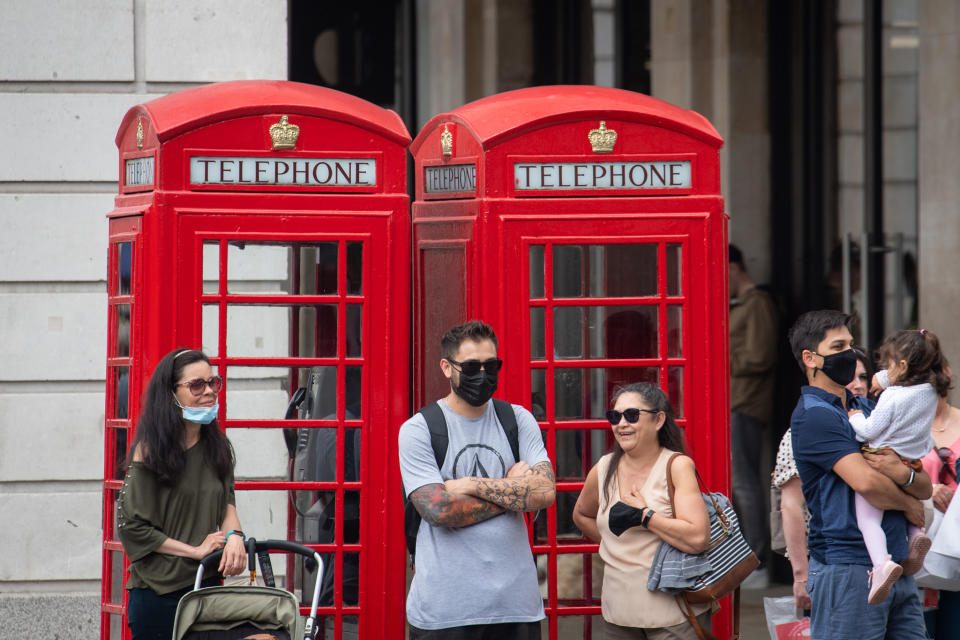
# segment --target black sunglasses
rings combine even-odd
[[[447,357],[448,362],[458,367],[463,374],[469,376],[477,375],[481,369],[485,370],[488,374],[496,375],[502,367],[504,361],[498,358],[494,358],[483,361],[475,360],[471,360],[460,362]]]
[[[952,477],[955,482],[957,479],[957,468],[953,465],[950,464],[950,459],[954,457],[953,452],[949,447],[939,447],[937,452],[942,464],[939,474],[939,484],[947,484],[947,481]]]
[[[661,412],[660,411],[651,409],[629,408],[622,412],[617,410],[608,410],[605,415],[611,425],[615,425],[619,424],[622,418],[626,418],[627,422],[631,424],[638,422],[641,412],[655,415]]]
[[[192,395],[199,396],[203,394],[208,385],[216,395],[220,392],[223,386],[223,377],[216,375],[206,380],[199,378],[184,382],[178,383],[174,386],[187,386]]]

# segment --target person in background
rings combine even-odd
[[[732,298],[729,319],[729,337],[731,372],[731,422],[732,500],[738,514],[746,540],[761,561],[761,566],[743,584],[743,588],[765,588],[769,581],[764,565],[769,547],[769,530],[766,482],[762,474],[763,455],[770,443],[769,426],[772,415],[779,330],[779,310],[773,298],[755,284],[746,268],[742,252],[731,243],[729,250],[730,291]]]
[[[809,610],[811,605],[806,586],[808,570],[807,536],[810,516],[803,496],[800,478],[793,455],[790,429],[788,428],[781,440],[778,451],[775,468],[771,475],[773,485],[781,490],[780,506],[783,531],[787,549],[786,556],[790,562],[793,574],[793,592],[797,609]],[[854,380],[845,387],[856,397],[862,398],[866,409],[871,410],[874,404],[868,397],[868,392],[873,373],[872,364],[866,354],[858,348],[854,348],[857,358],[857,364]]]
[[[670,403],[661,389],[651,383],[635,383],[617,390],[613,397],[613,409],[606,413],[615,438],[612,452],[602,457],[588,474],[574,510],[574,522],[587,538],[600,543],[599,553],[604,562],[601,604],[606,639],[696,640],[698,635],[673,596],[663,592],[647,590],[647,583],[656,550],[662,540],[687,553],[701,554],[709,543],[709,519],[698,485],[692,459],[684,455],[678,456],[671,468],[676,509],[672,511],[667,484],[667,463],[674,454],[684,452],[683,440]],[[709,603],[692,607],[701,628],[709,629],[711,612]]]
[[[934,482],[932,495],[934,508],[943,514],[955,496],[958,482],[958,460],[960,460],[960,408],[949,405],[947,395],[941,395],[938,402],[937,410],[932,423],[931,432],[935,442],[935,448],[923,458],[924,469]],[[929,605],[937,607],[936,611],[927,616],[928,630],[933,638],[940,640],[953,640],[960,637],[960,592],[943,590],[937,591],[928,589],[925,602]]]
[[[129,592],[128,621],[134,640],[168,640],[172,637],[175,613],[181,596],[192,589],[200,559],[223,548],[218,570],[224,575],[237,575],[245,570],[247,559],[234,493],[234,460],[232,447],[216,422],[222,378],[213,374],[208,357],[199,350],[177,349],[167,354],[157,365],[149,382],[127,463],[127,470],[117,504],[117,534],[130,561],[129,574],[126,587]],[[213,575],[204,585],[216,584],[218,577]]]

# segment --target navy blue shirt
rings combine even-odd
[[[803,386],[800,399],[791,419],[791,427],[793,451],[801,480],[803,493],[811,515],[808,543],[810,555],[823,564],[847,564],[872,565],[857,524],[854,502],[854,491],[833,470],[833,466],[842,458],[852,453],[860,454],[860,447],[840,398],[833,394],[812,386]],[[882,526],[886,535],[888,550],[893,560],[898,562],[907,556],[907,523],[903,511],[884,511]],[[872,401],[854,396],[847,391],[846,403],[848,408],[862,410],[868,415],[874,405]]]

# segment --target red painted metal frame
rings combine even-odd
[[[500,352],[505,361],[498,396],[529,407],[534,370],[544,370],[547,414],[541,423],[548,452],[555,461],[558,434],[572,430],[610,432],[603,419],[556,420],[552,371],[563,369],[656,366],[665,389],[673,366],[682,372],[682,418],[690,451],[711,489],[729,491],[729,411],[727,333],[727,230],[720,189],[719,148],[723,140],[704,117],[643,95],[597,87],[537,87],[491,96],[431,119],[410,146],[415,159],[415,201],[413,205],[414,277],[414,405],[433,400],[438,385],[433,343],[440,339],[436,308],[463,306],[457,321],[478,317],[492,324],[500,337]],[[557,298],[552,297],[552,246],[647,242],[657,244],[658,288],[656,297]],[[658,306],[658,358],[554,359],[552,353],[553,309],[565,306],[603,306],[653,304]],[[669,194],[645,190],[515,191],[513,183],[513,161],[610,161],[618,159],[690,159],[691,188]],[[551,640],[557,637],[559,618],[584,615],[585,637],[590,638],[591,616],[601,613],[591,579],[591,555],[599,548],[587,539],[558,541],[557,505],[547,509],[547,540],[530,538],[534,553],[547,556],[549,594],[545,602]],[[423,166],[461,164],[477,157],[476,198],[444,201],[424,192]],[[563,602],[558,593],[558,557],[568,554],[585,554],[581,602]],[[463,265],[459,273],[431,273],[423,265],[431,251],[450,246],[463,247]],[[602,120],[619,134],[613,154],[593,154],[585,134]],[[529,246],[544,245],[544,298],[530,299]],[[681,244],[681,296],[666,296],[666,246]],[[681,306],[682,356],[667,357],[667,304]],[[544,308],[544,358],[531,359],[530,308]],[[557,493],[581,491],[583,479],[558,478]],[[730,616],[725,610],[714,618],[714,630],[721,636],[729,632]],[[441,154],[440,134],[446,130],[453,136],[452,155]],[[588,450],[582,460],[584,477],[592,459]]]
[[[134,365],[133,353],[140,340],[141,322],[136,296],[143,285],[140,266],[142,257],[140,237],[142,216],[116,217],[109,221],[107,292],[108,312],[104,452],[104,480],[102,522],[103,540],[101,583],[101,629],[110,630],[112,616],[123,615],[126,607],[126,591],[121,589],[120,602],[114,601],[112,592],[115,581],[125,582],[125,572],[128,562],[125,556],[119,568],[122,573],[117,577],[112,555],[123,551],[115,532],[114,515],[117,492],[121,489],[122,481],[117,479],[118,471],[117,466],[118,454],[125,455],[126,451],[116,452],[116,432],[124,429],[127,433],[127,443],[133,431],[133,418],[139,410],[140,395],[129,393],[139,382],[140,376]],[[120,244],[129,243],[131,252],[130,293],[122,296],[119,287],[119,258]],[[121,356],[117,353],[118,337],[118,309],[119,305],[130,305],[128,356]],[[115,415],[119,398],[116,373],[119,367],[127,367],[128,377],[127,418],[119,418]]]
[[[122,423],[133,426],[140,394],[159,359],[175,346],[201,347],[203,305],[218,304],[218,351],[212,362],[226,379],[219,419],[222,428],[271,429],[290,427],[336,427],[339,462],[342,458],[345,428],[360,428],[362,459],[359,481],[345,482],[340,462],[333,482],[237,481],[237,491],[330,490],[342,497],[344,491],[359,491],[362,511],[359,543],[344,544],[342,524],[333,543],[309,545],[320,551],[335,553],[338,576],[343,576],[342,553],[361,553],[361,606],[343,606],[341,579],[335,580],[335,606],[322,608],[321,615],[334,615],[337,638],[342,631],[343,615],[359,616],[363,637],[395,637],[403,632],[405,563],[399,471],[395,464],[397,430],[408,414],[409,330],[409,198],[406,193],[406,148],[410,139],[398,115],[349,95],[319,87],[279,81],[246,81],[215,84],[179,92],[129,109],[118,131],[120,190],[111,219],[111,241],[130,215],[137,218],[135,271],[136,288],[131,297],[134,315],[130,356],[130,418]],[[376,188],[342,189],[290,186],[282,190],[240,185],[231,190],[193,188],[188,182],[189,149],[213,154],[276,157],[372,157],[378,162]],[[226,395],[232,367],[290,367],[292,394],[297,370],[317,365],[337,365],[338,414],[334,420],[246,420],[233,417]],[[336,295],[300,295],[299,269],[289,274],[297,295],[236,294],[227,290],[228,242],[241,239],[251,243],[311,244],[324,241],[339,243],[338,288]],[[335,358],[301,354],[299,341],[291,335],[289,354],[269,358],[237,357],[227,351],[227,305],[298,307],[337,304],[337,352]],[[107,438],[104,487],[104,571],[101,638],[111,638],[110,617],[125,614],[125,603],[109,603],[111,579],[110,553],[123,550],[112,536],[113,493],[122,484],[110,476],[111,444]],[[125,159],[155,154],[155,183],[150,190],[122,185]],[[362,420],[344,419],[345,366],[361,366]],[[295,150],[273,152],[267,130],[282,114],[301,127]],[[363,243],[362,295],[346,294],[346,245],[349,241]],[[218,291],[203,293],[203,242],[220,243]],[[361,354],[346,356],[346,304],[361,305]],[[337,500],[336,518],[343,522],[343,500]],[[114,399],[108,376],[107,411]],[[115,342],[112,314],[108,340]],[[295,312],[290,331],[299,332]],[[107,432],[122,425],[108,420]],[[110,298],[110,306],[128,299]],[[130,637],[123,619],[122,637]],[[111,357],[108,369],[121,361]]]

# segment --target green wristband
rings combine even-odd
[[[244,542],[246,541],[246,537],[243,531],[241,530],[231,530],[226,533],[225,539],[229,539],[230,535],[237,534],[241,536]]]

